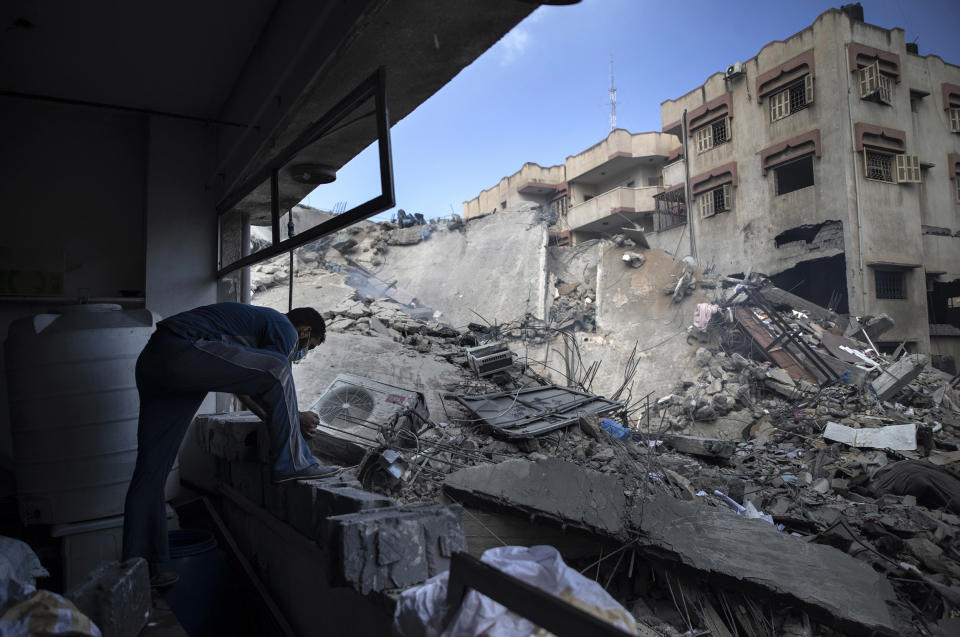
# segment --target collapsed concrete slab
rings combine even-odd
[[[446,477],[445,490],[459,500],[489,505],[502,505],[555,520],[567,525],[597,532],[614,537],[621,536],[626,532],[623,519],[626,502],[622,486],[617,477],[583,469],[577,465],[554,458],[538,461],[510,460],[494,465],[482,465],[460,470]]]
[[[881,401],[890,400],[904,387],[916,378],[927,364],[928,360],[926,356],[919,354],[906,356],[883,370],[880,376],[870,385]]]
[[[708,577],[739,588],[745,585],[759,594],[783,596],[803,605],[811,612],[853,634],[899,634],[887,605],[896,599],[888,581],[868,565],[830,546],[809,543],[780,531],[762,520],[751,520],[695,502],[684,501],[661,495],[628,509],[622,482],[614,476],[601,474],[561,460],[551,459],[537,461],[516,460],[464,469],[448,476],[445,488],[452,495],[478,505],[514,511],[525,516],[537,515],[608,537],[633,537],[638,549],[651,558],[688,567]]]
[[[680,435],[665,435],[661,437],[666,446],[680,452],[703,457],[729,459],[736,450],[736,441]]]
[[[832,547],[808,542],[777,530],[761,520],[751,520],[717,509],[664,496],[657,496],[631,512],[631,525],[642,534],[639,542],[649,554],[682,564],[709,576],[718,576],[723,580],[790,597],[805,606],[811,614],[846,633],[868,635],[901,635],[889,607],[896,603],[896,596],[888,581],[868,565]]]

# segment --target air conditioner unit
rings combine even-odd
[[[725,77],[728,79],[744,74],[744,66],[742,62],[736,62],[727,67],[725,74]]]
[[[475,347],[465,348],[465,350],[470,368],[480,377],[486,376],[509,367],[513,364],[513,354],[505,343],[495,343]]]
[[[430,419],[423,393],[390,385],[348,373],[342,373],[337,375],[325,391],[308,409],[318,414],[320,421],[317,434],[324,441],[336,440],[339,453],[358,454],[362,457],[366,450],[386,444],[394,444],[404,447],[412,447],[416,445],[414,437],[408,434],[417,432],[421,423]],[[326,442],[316,446],[321,449]]]

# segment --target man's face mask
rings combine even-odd
[[[310,335],[310,329],[306,329],[301,333],[299,335],[300,337],[298,341],[298,348],[290,357],[290,362],[297,362],[305,358],[309,351]]]

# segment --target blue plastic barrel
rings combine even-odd
[[[218,633],[218,618],[223,607],[224,563],[219,552],[216,539],[209,531],[182,529],[169,532],[170,561],[159,567],[159,571],[171,571],[179,574],[179,581],[162,593],[163,597],[187,633],[192,636],[213,635]]]

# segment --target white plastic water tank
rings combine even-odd
[[[118,304],[92,304],[67,307],[60,314],[42,314],[12,322],[5,345],[6,368],[20,516],[25,524],[61,524],[122,514],[126,490],[136,462],[139,400],[135,379],[135,362],[154,329],[158,317],[147,309],[124,311]],[[176,468],[167,484],[167,495],[180,483]]]

